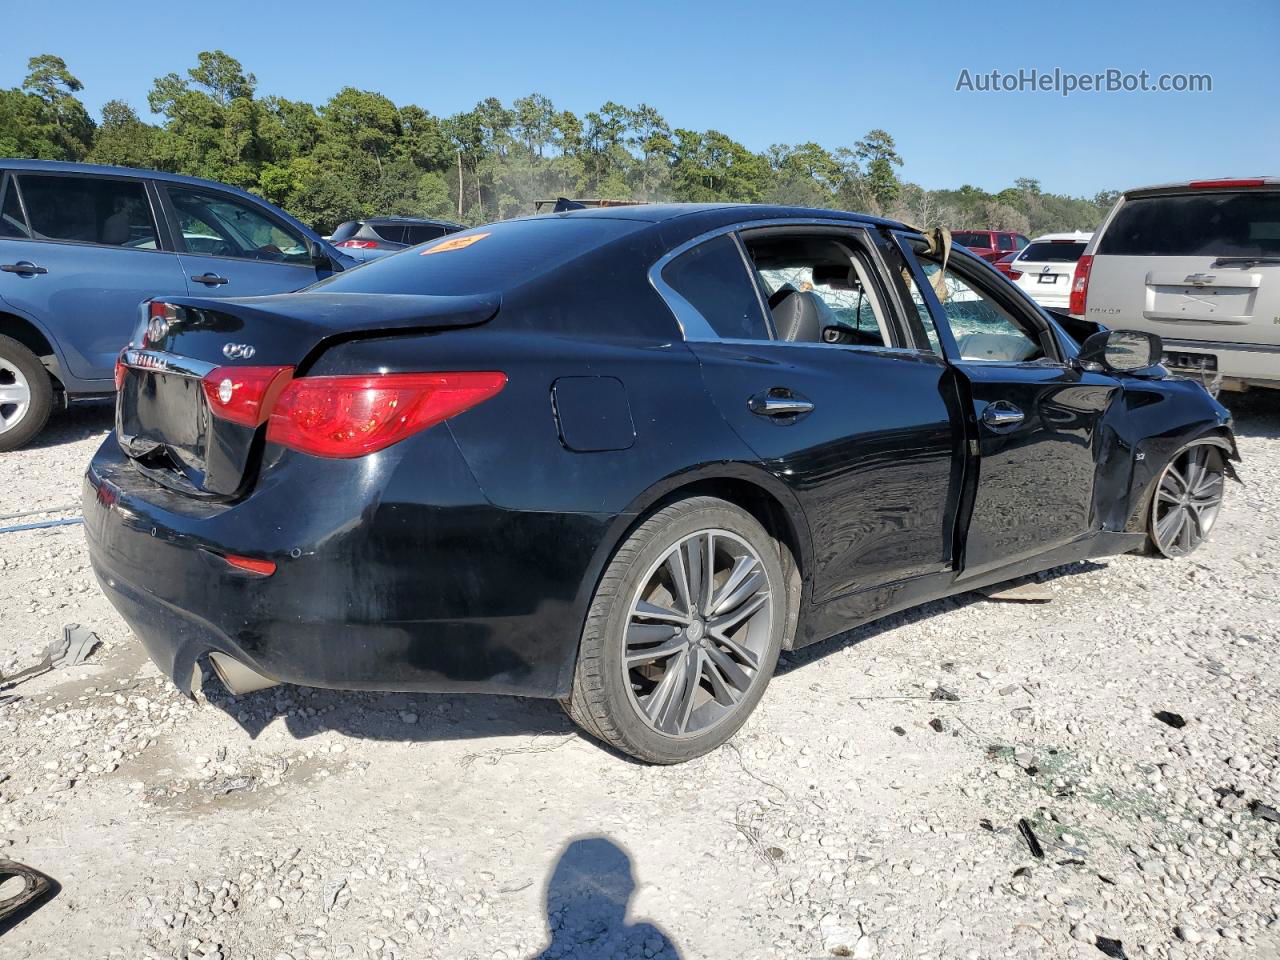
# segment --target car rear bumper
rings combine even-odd
[[[360,460],[324,461],[291,453],[248,498],[231,505],[197,500],[160,488],[135,469],[110,434],[87,469],[82,502],[91,561],[103,590],[164,673],[184,692],[190,692],[194,665],[204,654],[219,652],[271,680],[338,689],[501,693],[560,698],[568,692],[582,619],[583,591],[609,518],[595,516],[498,510],[483,497],[447,430],[437,428],[405,442],[425,446],[404,462],[392,449]],[[236,569],[223,559],[232,553],[276,562],[276,573],[266,577]],[[428,479],[408,464],[431,463],[434,472]],[[422,486],[430,486],[431,504],[418,500]]]
[[[1178,373],[1201,373],[1197,366],[1201,362],[1198,358],[1213,358],[1212,369],[1205,369],[1202,374],[1209,380],[1220,374],[1225,380],[1230,379],[1249,385],[1266,386],[1280,389],[1280,345],[1255,344],[1162,337],[1166,354],[1192,363],[1165,364]]]

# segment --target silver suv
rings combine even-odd
[[[1221,378],[1223,388],[1241,390],[1256,386],[1280,389],[1280,178],[1193,181],[1129,190],[1121,196],[1081,256],[1074,274],[1069,309],[1072,314],[1116,328],[1147,330],[1161,335],[1165,345],[1165,365],[1173,370],[1197,373],[1209,380]]]

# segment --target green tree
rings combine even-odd
[[[155,147],[156,128],[141,121],[132,107],[122,100],[112,100],[103,105],[102,119],[95,132],[90,158],[95,162],[126,167],[146,167],[151,162]]]
[[[893,168],[904,163],[897,152],[893,136],[881,129],[873,129],[854,145],[855,155],[866,164],[866,177],[870,192],[882,210],[887,210],[896,199],[901,189],[901,184]]]

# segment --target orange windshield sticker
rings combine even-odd
[[[450,238],[429,247],[421,251],[420,255],[427,255],[463,249],[468,247],[490,235],[488,232]]]

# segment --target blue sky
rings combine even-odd
[[[20,84],[29,55],[60,54],[85,85],[82,96],[94,113],[107,99],[124,98],[145,114],[147,92],[155,76],[192,67],[199,50],[223,48],[258,76],[259,91],[321,103],[345,84],[382,92],[399,104],[414,102],[440,115],[456,112],[491,94],[506,102],[535,90],[581,115],[609,99],[631,106],[646,101],[676,126],[719,129],[754,148],[813,140],[831,148],[851,144],[872,127],[886,128],[898,141],[905,177],[932,189],[969,183],[996,191],[1020,176],[1038,177],[1046,190],[1079,195],[1180,178],[1280,173],[1280,112],[1274,106],[1280,2],[1255,0],[1214,5],[1184,2],[949,3],[831,2],[822,3],[568,0],[444,4],[390,0],[328,2],[117,3],[61,0],[38,15],[6,17],[0,40],[0,87]],[[1211,74],[1212,93],[956,93],[960,71],[1016,73],[1020,68],[1088,73],[1108,70]]]

